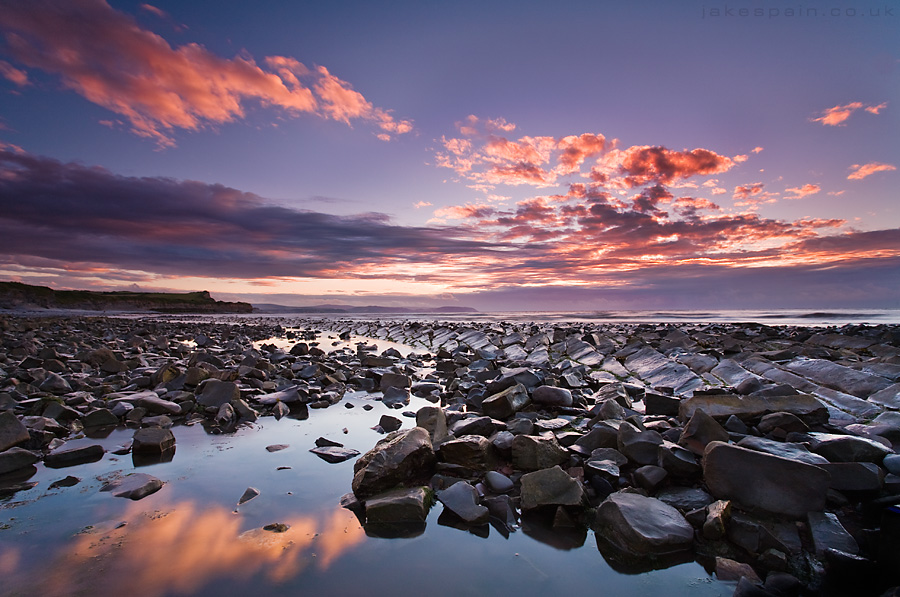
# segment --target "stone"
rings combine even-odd
[[[472,524],[479,524],[487,522],[489,515],[488,508],[478,503],[478,492],[468,483],[464,481],[452,484],[448,489],[436,491],[436,498],[448,509],[465,521]]]
[[[676,397],[664,395],[652,392],[647,392],[644,396],[645,414],[650,415],[678,416],[681,399]]]
[[[792,372],[816,383],[863,399],[867,398],[871,395],[892,385],[889,380],[879,376],[870,374],[823,359],[816,359],[800,358],[787,364],[786,368]]]
[[[40,455],[28,450],[18,447],[13,447],[0,453],[0,475],[1,475],[24,468],[33,464],[40,460]]]
[[[808,512],[807,519],[816,555],[822,556],[827,549],[834,549],[852,554],[859,554],[859,548],[857,542],[846,530],[835,515],[829,512]]]
[[[332,463],[340,463],[355,457],[361,453],[356,450],[334,446],[323,446],[308,450],[327,462]]]
[[[487,486],[493,493],[504,494],[508,493],[514,489],[514,483],[507,476],[495,471],[489,471],[485,474],[484,481]]]
[[[559,387],[542,385],[535,388],[532,392],[531,398],[534,403],[545,406],[562,407],[570,407],[573,403],[573,398],[570,390]]]
[[[417,522],[425,521],[429,508],[427,493],[424,487],[415,487],[411,488],[402,488],[382,493],[369,497],[365,501],[366,524]]]
[[[382,374],[379,387],[381,391],[385,391],[388,388],[407,388],[411,387],[411,380],[409,376],[401,374],[389,373],[391,372]]]
[[[740,396],[728,393],[699,393],[695,392],[693,396],[682,401],[679,408],[679,418],[686,420],[690,419],[696,410],[702,410],[717,420],[725,420],[733,415],[744,421],[753,420],[774,412],[790,412],[808,424],[819,424],[827,422],[829,416],[827,408],[815,397],[805,394],[796,394],[784,396],[764,396],[760,395]]]
[[[425,406],[416,411],[416,426],[426,429],[433,445],[437,446],[448,437],[448,431],[445,412],[440,407],[434,406]]]
[[[256,396],[254,399],[262,405],[276,405],[280,403],[291,404],[289,403],[301,402],[301,397],[297,386],[291,386],[280,391]]]
[[[382,415],[379,420],[378,426],[385,432],[392,432],[398,430],[402,425],[402,421],[395,417],[388,415]]]
[[[58,395],[65,394],[72,392],[72,388],[68,381],[58,374],[53,372],[47,372],[46,376],[38,386],[41,391],[47,392]]]
[[[854,491],[867,492],[877,492],[881,490],[884,484],[885,477],[884,472],[878,465],[867,462],[841,462],[839,463],[827,463],[818,465],[831,475],[830,488],[842,492]]]
[[[512,461],[515,468],[527,471],[534,471],[547,468],[567,462],[569,458],[568,452],[558,444],[555,438],[548,438],[526,435],[517,435],[512,441]]]
[[[665,441],[657,447],[657,465],[663,468],[670,474],[676,477],[689,478],[697,476],[703,471],[694,453],[671,442]]]
[[[532,399],[529,395],[526,387],[522,383],[518,383],[505,389],[484,399],[482,403],[482,412],[489,417],[500,419],[506,419],[530,404]]]
[[[703,460],[704,477],[711,494],[720,499],[732,499],[748,509],[758,508],[770,512],[797,518],[804,517],[809,511],[823,511],[831,475],[822,469],[815,466],[721,442],[711,442],[706,449]]]
[[[448,463],[458,465],[475,470],[486,470],[492,468],[496,465],[496,458],[492,442],[483,436],[475,435],[466,435],[455,439],[449,440],[440,445],[438,452],[441,460]]]
[[[811,450],[816,453],[826,458],[831,462],[867,462],[880,463],[888,455],[894,453],[891,449],[872,439],[848,435],[821,433],[812,433],[808,435],[812,438]]]
[[[104,448],[98,444],[95,444],[86,446],[54,451],[48,454],[44,458],[44,465],[50,468],[60,468],[98,461],[102,458],[105,452]]]
[[[92,411],[82,418],[82,422],[85,427],[115,426],[119,424],[119,418],[108,409],[101,408]]]
[[[688,449],[698,455],[702,455],[705,449],[706,445],[712,441],[721,441],[725,442],[729,441],[729,434],[719,423],[705,412],[698,409],[693,414],[688,422],[685,426],[678,441],[679,445]]]
[[[4,451],[19,444],[29,441],[30,437],[28,430],[22,422],[10,411],[5,411],[0,414],[0,451]]]
[[[133,439],[132,452],[135,454],[159,454],[174,447],[176,442],[175,436],[171,430],[158,427],[148,427],[139,429],[135,432]]]
[[[727,558],[719,557],[715,557],[715,573],[718,580],[723,581],[736,581],[745,578],[757,584],[762,582],[760,578],[749,564],[739,562]]]
[[[719,540],[725,537],[726,533],[726,528],[731,515],[731,502],[727,500],[718,500],[707,506],[707,515],[702,528],[703,537],[710,540]]]
[[[257,420],[259,416],[259,413],[248,405],[247,402],[242,399],[235,399],[230,404],[237,415],[239,415],[242,420],[252,422]]]
[[[692,527],[676,509],[657,499],[634,493],[618,492],[609,496],[598,508],[595,523],[595,532],[621,551],[637,556],[661,555],[690,550],[693,544],[694,531]]]
[[[127,498],[133,500],[139,500],[158,491],[163,487],[164,483],[159,479],[148,474],[140,473],[132,473],[108,483],[103,486],[99,491],[106,492],[112,492],[113,496]]]
[[[272,445],[266,446],[266,450],[269,452],[274,452],[283,450],[291,446],[288,445],[290,444],[274,444]]]
[[[383,390],[382,403],[389,408],[401,408],[401,407],[409,404],[410,398],[410,390],[405,387],[389,386]]]
[[[248,487],[243,493],[239,500],[237,504],[239,506],[244,504],[248,502],[261,494],[258,489],[252,487]]]
[[[768,434],[779,428],[785,432],[805,432],[810,429],[804,422],[792,413],[778,412],[763,416],[757,427],[761,433]]]
[[[240,399],[240,391],[237,385],[233,382],[222,381],[215,379],[209,379],[200,386],[200,391],[197,395],[197,401],[201,406],[220,408],[223,404],[228,404],[233,400]]]
[[[148,391],[137,394],[130,397],[137,406],[141,406],[147,409],[150,413],[165,415],[178,415],[182,414],[182,407],[177,403],[161,398],[156,392]]]
[[[367,497],[391,489],[397,485],[425,475],[430,475],[435,463],[435,456],[428,431],[420,427],[415,427],[408,430],[400,430],[388,435],[354,463],[354,475],[352,483],[352,490],[360,498]]]
[[[645,465],[634,471],[634,479],[637,484],[648,492],[654,492],[665,480],[667,476],[666,470],[658,466],[652,465]]]
[[[681,511],[689,511],[704,508],[714,501],[714,498],[702,489],[698,488],[672,486],[661,491],[657,494],[656,498],[668,505],[673,507]]]
[[[809,464],[816,465],[826,464],[830,461],[822,456],[809,452],[805,445],[800,443],[782,442],[758,437],[748,436],[740,440],[737,444],[738,446]]]
[[[671,388],[675,395],[684,395],[703,385],[703,380],[686,366],[670,359],[649,346],[645,346],[627,357],[623,365],[639,377],[652,388]]]
[[[558,466],[524,474],[520,479],[521,489],[521,507],[524,511],[545,506],[581,506],[584,496],[582,485],[575,479],[570,476]]]
[[[497,426],[491,418],[486,416],[462,419],[452,424],[449,430],[450,434],[458,437],[464,435],[481,435],[489,438],[497,429]]]
[[[641,431],[628,423],[623,423],[618,429],[617,444],[618,450],[632,461],[641,465],[658,464],[658,446],[663,445],[663,438],[658,432],[650,430]]]

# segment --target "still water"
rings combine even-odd
[[[735,584],[715,581],[699,564],[693,562],[643,574],[622,574],[612,569],[598,550],[593,530],[583,529],[560,533],[531,520],[508,535],[488,526],[459,530],[443,516],[440,502],[432,508],[425,525],[405,538],[388,539],[368,535],[354,514],[340,507],[339,498],[350,490],[354,460],[331,465],[309,452],[320,435],[365,453],[382,436],[373,428],[383,413],[401,417],[404,429],[415,425],[414,419],[389,409],[369,393],[348,393],[341,404],[278,420],[268,417],[229,435],[209,435],[201,425],[175,427],[176,451],[171,462],[135,467],[130,455],[115,456],[110,452],[131,439],[134,430],[119,428],[102,437],[70,440],[66,447],[99,442],[109,451],[99,462],[52,470],[39,463],[29,480],[38,485],[0,500],[0,595],[298,595],[539,595],[554,594],[731,596]],[[132,472],[148,473],[166,482],[161,490],[137,502],[98,491],[108,479]],[[256,488],[261,495],[238,507],[237,502],[248,487]],[[51,489],[51,484],[70,475],[81,479],[76,485]],[[283,534],[262,529],[275,522],[290,527]],[[414,397],[406,411],[413,412],[430,402]],[[265,447],[285,443],[288,447],[271,453]],[[332,348],[322,337],[322,349]]]

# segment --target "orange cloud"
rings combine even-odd
[[[669,184],[680,179],[686,179],[694,176],[723,173],[733,167],[735,162],[731,159],[706,149],[683,150],[679,151],[660,146],[633,146],[623,151],[616,151],[611,154],[611,160],[616,166],[616,174],[622,177],[622,182],[629,188],[651,183]]]
[[[14,67],[6,61],[0,61],[0,75],[17,85],[21,87],[29,84],[27,73]]]
[[[864,106],[863,102],[852,102],[842,106],[838,105],[823,111],[822,116],[810,119],[813,122],[819,122],[824,125],[833,126],[842,126],[854,112],[865,107],[865,111],[876,115],[887,106],[887,102],[877,105]]]
[[[757,154],[763,151],[765,149],[759,145],[752,150],[752,153],[757,153]]]
[[[852,171],[847,177],[848,180],[861,180],[869,176],[878,172],[893,171],[897,169],[895,166],[884,163],[872,162],[864,165],[855,164],[851,166]]]
[[[75,0],[62,4],[14,3],[0,12],[0,23],[13,56],[25,65],[59,75],[64,85],[92,102],[127,118],[134,134],[155,140],[161,147],[174,146],[173,131],[179,129],[194,131],[206,127],[235,121],[244,117],[247,103],[254,100],[262,106],[279,108],[292,117],[307,113],[349,124],[351,120],[364,120],[374,124],[387,136],[404,134],[413,129],[410,121],[394,119],[387,111],[375,107],[347,83],[334,76],[324,67],[308,68],[293,58],[277,56],[267,57],[264,61],[271,71],[265,70],[246,54],[230,59],[219,57],[200,45],[193,43],[174,48],[162,37],[140,27],[132,17],[114,9],[102,1]]]
[[[792,194],[794,196],[788,196],[787,199],[798,199],[810,195],[818,193],[822,188],[818,185],[809,183],[799,187],[789,188],[785,191]]]

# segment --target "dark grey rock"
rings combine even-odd
[[[58,374],[53,372],[47,372],[46,376],[38,387],[42,391],[57,394],[65,394],[72,392],[72,388],[68,381]]]
[[[758,437],[748,436],[741,439],[737,444],[738,446],[809,464],[816,465],[826,464],[830,461],[824,457],[810,452],[805,445],[801,443],[783,442]]]
[[[44,459],[45,466],[52,468],[60,468],[98,461],[102,458],[105,452],[104,448],[98,444],[95,444],[86,446],[54,451],[46,455]]]
[[[785,396],[764,396],[760,395],[740,396],[728,393],[699,394],[695,392],[692,397],[682,400],[679,411],[679,419],[688,420],[696,410],[701,410],[718,420],[724,421],[733,415],[744,421],[760,418],[766,414],[777,412],[790,412],[808,424],[826,423],[828,419],[828,410],[818,399],[806,394],[797,394]]]
[[[564,407],[570,407],[573,403],[573,398],[570,390],[558,387],[545,385],[536,387],[532,392],[531,398],[534,403],[545,406]]]
[[[323,446],[310,449],[310,451],[329,463],[340,463],[355,457],[361,453],[356,450],[334,446]]]
[[[521,487],[521,506],[524,511],[545,506],[581,506],[584,496],[583,490],[580,482],[570,476],[558,466],[524,474],[520,479]]]
[[[804,358],[792,361],[786,365],[787,369],[818,384],[864,399],[875,393],[892,385],[889,380],[879,376],[869,374],[824,359],[808,359]]]
[[[878,492],[883,487],[885,478],[883,469],[873,463],[865,462],[827,463],[818,465],[831,475],[830,488],[840,491]]]
[[[656,496],[659,500],[681,511],[689,511],[703,508],[715,501],[711,495],[702,489],[697,488],[673,486],[662,490]]]
[[[239,506],[244,504],[248,502],[261,494],[258,489],[252,487],[248,487],[239,499],[237,505]]]
[[[649,492],[653,492],[662,485],[668,475],[665,469],[654,465],[645,465],[635,470],[634,475],[635,482],[641,487]]]
[[[489,471],[485,474],[484,481],[485,483],[492,492],[496,493],[505,494],[509,492],[514,488],[514,484],[507,476],[495,471]]]
[[[437,499],[448,509],[465,521],[474,524],[486,523],[489,516],[488,508],[478,503],[478,492],[468,483],[463,481],[454,484],[448,488],[436,492]]]
[[[618,429],[617,444],[618,450],[632,461],[641,465],[658,464],[658,448],[663,442],[663,438],[658,432],[649,430],[641,431],[628,423],[623,423]]]
[[[402,421],[395,417],[388,415],[382,415],[379,420],[379,425],[383,431],[388,432],[392,432],[398,430],[402,425]]]
[[[0,412],[0,451],[4,451],[19,444],[27,442],[30,438],[28,430],[22,422],[10,411]]]
[[[159,479],[150,475],[142,473],[132,473],[125,476],[105,484],[100,491],[105,492],[112,492],[114,497],[121,497],[131,499],[136,501],[141,499],[156,492],[163,487],[164,483]]]
[[[493,445],[489,439],[479,435],[466,435],[455,439],[449,440],[441,444],[438,452],[441,460],[448,463],[458,465],[475,470],[486,470],[495,467],[497,459]]]
[[[823,555],[826,549],[835,549],[852,554],[859,554],[859,548],[857,542],[846,530],[834,514],[827,512],[808,512],[807,520],[815,551],[817,555]]]
[[[415,487],[411,488],[401,488],[368,497],[365,501],[366,522],[377,524],[387,523],[420,522],[425,521],[429,508],[427,493],[424,487]]]
[[[482,403],[482,412],[489,417],[500,419],[506,419],[527,406],[531,403],[531,398],[528,393],[527,389],[521,382],[506,388],[498,393],[488,396]]]
[[[598,508],[595,524],[598,535],[622,551],[638,556],[659,555],[688,550],[692,548],[694,533],[693,528],[677,510],[657,499],[633,493],[618,492],[609,496]]]
[[[448,437],[448,430],[446,420],[446,416],[443,410],[436,406],[426,406],[419,409],[416,413],[416,426],[426,429],[433,445],[438,445]]]
[[[729,441],[729,434],[719,423],[705,412],[698,409],[693,414],[683,430],[679,439],[678,444],[698,455],[702,455],[705,449],[706,445],[712,441],[721,441],[725,442]]]
[[[832,462],[867,462],[880,463],[888,455],[894,453],[891,449],[873,439],[847,435],[820,433],[813,433],[809,436],[813,439],[812,451],[826,458]]]
[[[31,465],[40,460],[40,455],[31,451],[18,447],[13,447],[0,453],[0,475],[21,469]]]
[[[354,475],[352,486],[354,493],[361,498],[381,493],[400,484],[421,476],[430,474],[435,462],[435,456],[428,432],[419,426],[406,431],[402,430],[388,435],[354,463]]]
[[[119,418],[108,409],[101,408],[92,411],[82,418],[82,424],[86,427],[115,426],[119,424]]]
[[[139,429],[135,432],[133,439],[132,452],[135,454],[159,454],[174,447],[176,442],[175,436],[171,430],[157,427],[148,427]]]
[[[240,399],[240,391],[237,385],[233,382],[227,382],[214,379],[209,379],[203,383],[197,397],[197,401],[201,406],[220,408],[223,404],[228,404],[233,400]]]
[[[553,466],[567,462],[569,457],[568,452],[558,444],[555,438],[547,438],[525,435],[517,435],[512,442],[512,459],[514,467],[521,470],[532,471],[549,468]]]

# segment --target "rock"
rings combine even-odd
[[[135,454],[159,454],[174,447],[176,442],[175,436],[171,430],[157,427],[148,427],[139,429],[135,432],[133,439],[132,452]]]
[[[823,386],[864,399],[877,392],[890,386],[891,382],[885,378],[860,371],[826,360],[801,358],[787,364],[786,368],[792,372]]]
[[[697,458],[692,452],[673,443],[665,441],[657,447],[657,465],[665,469],[670,474],[676,477],[690,478],[698,475],[703,471],[697,460]]]
[[[266,450],[270,452],[274,452],[283,450],[291,446],[288,445],[290,444],[274,444],[272,445],[266,446]]]
[[[771,512],[797,518],[805,516],[807,512],[823,510],[827,491],[830,481],[830,475],[822,469],[812,465],[720,442],[711,442],[706,449],[703,460],[704,479],[712,494],[720,499],[732,499],[748,509],[758,508]]]
[[[419,426],[406,431],[397,431],[387,436],[377,443],[375,447],[357,460],[354,465],[354,477],[352,483],[353,492],[361,498],[381,493],[397,485],[431,473],[435,462],[435,456],[428,432]]]
[[[120,419],[109,410],[100,408],[92,411],[84,417],[82,418],[82,422],[85,427],[118,426]]]
[[[414,521],[425,521],[429,507],[426,491],[424,487],[415,487],[411,488],[402,488],[372,496],[365,500],[365,510],[367,524],[398,523]]]
[[[458,437],[465,435],[480,435],[489,437],[496,431],[497,427],[493,420],[489,417],[483,416],[462,419],[452,424],[449,430],[451,434]]]
[[[891,473],[896,475],[900,475],[900,454],[892,454],[887,456],[883,460],[882,465]]]
[[[0,451],[4,451],[19,444],[26,442],[30,439],[29,431],[16,416],[11,411],[5,411],[0,414]]]
[[[758,437],[748,436],[740,440],[737,444],[738,446],[809,464],[816,465],[826,464],[830,461],[824,457],[809,451],[804,444],[799,443],[781,442]]]
[[[82,479],[70,475],[62,479],[55,481],[48,486],[51,490],[63,487],[71,487],[79,483]]]
[[[665,480],[667,476],[666,470],[658,466],[652,465],[645,465],[634,471],[634,479],[637,485],[649,492],[654,492]]]
[[[104,485],[100,490],[103,492],[112,492],[114,497],[121,497],[135,500],[139,500],[158,491],[164,484],[161,480],[148,474],[140,473],[131,473]]]
[[[673,486],[665,489],[659,492],[656,498],[668,505],[673,507],[681,511],[689,511],[704,508],[714,501],[714,498],[702,489],[698,488],[683,487]]]
[[[495,471],[488,471],[485,475],[484,482],[493,493],[506,494],[513,490],[514,484],[507,476]]]
[[[54,451],[48,454],[44,458],[44,465],[50,468],[60,468],[98,461],[102,458],[105,452],[104,448],[98,444],[88,445],[88,446],[72,448],[65,450]]]
[[[760,421],[757,427],[761,433],[768,434],[778,429],[782,429],[785,433],[790,432],[806,432],[810,428],[800,419],[791,413],[779,412],[765,415]]]
[[[595,523],[597,535],[620,550],[635,556],[662,555],[691,549],[694,535],[693,528],[677,510],[657,499],[633,493],[618,492],[611,495],[599,506]]]
[[[834,549],[853,554],[859,554],[859,548],[857,542],[846,530],[834,514],[827,512],[808,512],[807,519],[816,554],[820,556],[828,549]]]
[[[277,405],[281,403],[289,404],[302,401],[297,386],[292,386],[277,392],[256,396],[255,400],[263,405]]]
[[[385,373],[381,376],[380,385],[380,390],[384,391],[390,388],[407,388],[411,387],[411,380],[409,376],[401,374],[391,373]]]
[[[703,524],[702,531],[703,537],[710,540],[719,540],[725,537],[727,525],[731,515],[731,502],[726,500],[719,500],[707,506],[707,516]]]
[[[893,453],[891,449],[878,442],[871,439],[856,436],[822,433],[812,433],[808,435],[813,439],[811,447],[812,451],[826,458],[831,462],[867,462],[880,463],[888,455]]]
[[[706,445],[712,441],[717,441],[728,442],[730,437],[728,433],[718,422],[703,411],[698,409],[693,414],[683,430],[678,442],[679,445],[688,449],[698,455],[703,455]]]
[[[389,386],[383,390],[382,404],[390,408],[401,408],[401,407],[409,404],[410,398],[410,392],[408,388],[403,387]]]
[[[521,507],[524,511],[545,506],[581,506],[584,495],[581,483],[570,476],[558,466],[524,474],[520,479],[521,487]]]
[[[677,416],[679,412],[680,402],[679,398],[651,392],[647,392],[644,396],[645,414],[652,415]]]
[[[437,499],[448,509],[468,523],[479,524],[487,522],[489,515],[488,508],[479,504],[477,490],[465,481],[452,484],[449,488],[435,492]]]
[[[466,435],[455,439],[444,442],[439,449],[440,458],[445,462],[462,466],[475,470],[486,470],[496,466],[496,458],[492,442],[483,436],[473,435]]]
[[[197,395],[197,401],[201,406],[220,408],[223,404],[228,404],[233,400],[240,399],[240,391],[237,385],[233,382],[222,381],[215,379],[209,379],[200,386],[200,391]]]
[[[693,396],[682,401],[679,408],[679,418],[686,420],[690,419],[696,410],[702,410],[717,420],[725,420],[733,415],[744,421],[760,418],[766,414],[778,412],[789,412],[810,425],[825,423],[828,419],[828,410],[818,399],[806,394],[796,394],[784,396],[766,396],[758,395],[742,396],[726,393],[699,393],[695,392]]]
[[[182,414],[182,407],[178,404],[162,398],[155,392],[148,391],[137,394],[130,397],[137,406],[141,406],[147,409],[150,413],[165,415],[178,415]]]
[[[737,561],[721,557],[715,557],[715,574],[719,581],[736,581],[745,578],[757,584],[762,582],[760,578],[749,564],[737,562]]]
[[[545,406],[562,407],[570,407],[573,403],[573,398],[570,390],[558,387],[545,385],[536,387],[532,392],[531,398],[534,403]]]
[[[48,371],[46,376],[38,387],[42,391],[60,395],[72,392],[72,388],[68,381],[56,373]]]
[[[482,403],[482,412],[487,416],[498,419],[506,419],[530,404],[532,399],[529,395],[525,386],[521,383],[518,383],[505,389],[484,399]]]
[[[13,447],[0,453],[0,475],[21,469],[31,465],[40,460],[40,455],[28,450],[17,447]]]
[[[426,429],[433,445],[437,446],[448,437],[448,431],[446,421],[446,416],[443,410],[436,406],[425,406],[416,411],[416,426]]]
[[[257,489],[252,487],[248,487],[242,495],[239,500],[237,504],[239,506],[245,504],[259,495],[260,495],[260,491]]]
[[[252,422],[258,420],[259,413],[248,405],[243,399],[232,400],[230,404],[235,412],[235,413],[239,415],[241,419]]]
[[[635,463],[643,465],[656,464],[658,460],[658,448],[663,442],[663,438],[658,432],[649,430],[645,431],[640,431],[629,423],[623,423],[619,428],[617,439],[617,446],[619,451]]]
[[[626,368],[634,373],[653,389],[670,388],[675,395],[684,395],[703,385],[703,381],[686,366],[672,360],[649,346],[646,346],[627,357],[624,364]]]
[[[825,470],[831,475],[830,488],[839,491],[877,492],[881,490],[885,479],[884,471],[877,465],[867,462],[853,462],[827,463],[817,465]]]
[[[356,450],[333,446],[323,446],[310,449],[310,451],[329,463],[340,463],[355,457],[361,453]]]
[[[559,445],[555,438],[550,439],[527,435],[517,435],[512,441],[512,461],[515,468],[527,471],[534,471],[547,468],[567,462],[569,458],[568,452]]]
[[[379,427],[384,431],[389,433],[398,430],[402,425],[402,421],[395,417],[388,415],[382,415],[379,420]]]

